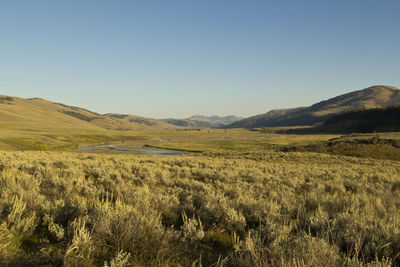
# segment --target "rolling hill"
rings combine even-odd
[[[69,147],[78,144],[84,144],[118,139],[131,138],[137,130],[175,128],[177,127],[157,120],[133,116],[112,114],[102,115],[82,108],[69,106],[49,101],[39,98],[24,99],[23,98],[0,95],[0,148],[42,149],[51,148]]]
[[[103,129],[110,130],[131,130],[144,129],[150,127],[167,128],[171,128],[172,126],[154,119],[151,119],[130,115],[109,114],[103,115],[78,107],[74,107],[37,98],[26,99],[17,97],[4,96],[0,96],[0,122],[4,124],[32,128],[36,125],[40,128],[51,128],[82,129],[99,130]]]
[[[92,119],[96,119],[99,115],[86,110],[70,107],[60,104],[53,103],[39,98],[25,99],[16,97],[2,96],[0,98],[0,123],[3,130],[10,129],[27,129],[31,130],[54,129],[63,129],[98,130],[102,130],[102,127],[90,122]]]
[[[144,128],[161,128],[165,129],[176,128],[175,125],[170,124],[167,122],[160,120],[138,116],[132,115],[118,114],[111,113],[107,114],[103,114],[105,116],[112,119],[116,119],[123,122],[127,123],[130,125],[134,125],[135,127]]]
[[[319,123],[321,123],[334,116],[348,111],[375,108],[394,106],[400,104],[400,89],[390,86],[376,85],[362,90],[356,91],[342,95],[320,102],[308,107],[303,107],[288,109],[273,110],[263,114],[247,118],[233,123],[227,126],[227,128],[250,128],[267,127],[290,126],[310,126]]]

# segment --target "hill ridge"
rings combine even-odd
[[[360,109],[364,109],[386,107],[400,104],[400,89],[393,86],[379,85],[375,85],[364,89],[351,92],[324,100],[307,107],[272,110],[266,113],[250,117],[233,123],[227,126],[227,128],[248,128],[267,127],[290,126],[308,126],[320,123],[338,114],[348,111]]]
[[[72,106],[66,104],[50,101],[39,97],[29,98],[23,98],[14,96],[0,95],[0,120],[3,124],[14,125],[17,123],[22,127],[29,128],[29,127],[40,128],[64,128],[96,130],[134,130],[152,127],[161,128],[171,128],[175,126],[157,120],[131,115],[125,115],[141,119],[136,121],[131,120],[129,121],[105,115],[100,114],[84,108]]]

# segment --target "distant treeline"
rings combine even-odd
[[[325,132],[352,133],[359,132],[359,133],[378,132],[389,132],[400,131],[400,105],[395,107],[379,108],[347,112],[343,114],[337,115],[329,119],[320,126],[318,130]]]

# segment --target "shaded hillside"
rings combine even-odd
[[[335,116],[329,119],[318,128],[319,130],[324,132],[347,133],[357,133],[380,132],[393,132],[400,131],[400,106],[395,107],[378,108],[359,111],[353,111],[338,115]]]
[[[227,128],[253,128],[269,126],[280,126],[279,123],[282,118],[289,118],[291,113],[295,113],[305,108],[299,107],[301,108],[286,109],[282,109],[272,110],[264,114],[253,116],[233,123],[227,126]]]
[[[195,115],[185,119],[187,120],[196,121],[207,122],[212,124],[213,125],[223,126],[224,125],[228,125],[232,123],[243,119],[243,118],[231,115],[229,116],[222,117],[214,115],[215,116],[207,116],[199,115]]]
[[[265,114],[255,116],[229,124],[228,128],[249,128],[266,127],[289,126],[309,126],[317,123],[321,123],[330,118],[341,113],[354,110],[366,109],[392,106],[400,104],[400,90],[394,87],[388,86],[372,86],[372,87],[338,96],[315,104],[309,107],[304,107],[291,109],[273,110]]]
[[[172,128],[176,128],[172,125],[167,122],[160,120],[142,117],[133,115],[117,114],[110,113],[103,116],[105,116],[113,119],[117,119],[127,123],[141,127],[145,127],[146,128],[150,127],[155,128],[165,128],[163,129]]]
[[[185,119],[163,119],[159,121],[162,121],[176,126],[185,127],[206,128],[211,128],[220,127],[220,125],[213,123],[202,121],[191,120]]]

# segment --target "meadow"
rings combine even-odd
[[[400,265],[400,162],[301,152],[245,151],[227,149],[223,150],[178,156],[47,151],[0,151],[0,265],[13,266],[188,266],[387,266]]]
[[[320,143],[331,139],[341,137],[337,134],[283,134],[275,133],[276,129],[272,129],[268,132],[258,130],[236,129],[198,129],[181,131],[180,129],[176,131],[172,130],[159,130],[135,132],[136,136],[131,136],[129,141],[128,134],[123,142],[110,142],[106,144],[123,149],[137,149],[146,148],[178,150],[197,152],[244,151],[259,151],[272,150],[277,147],[284,146],[294,146]]]

